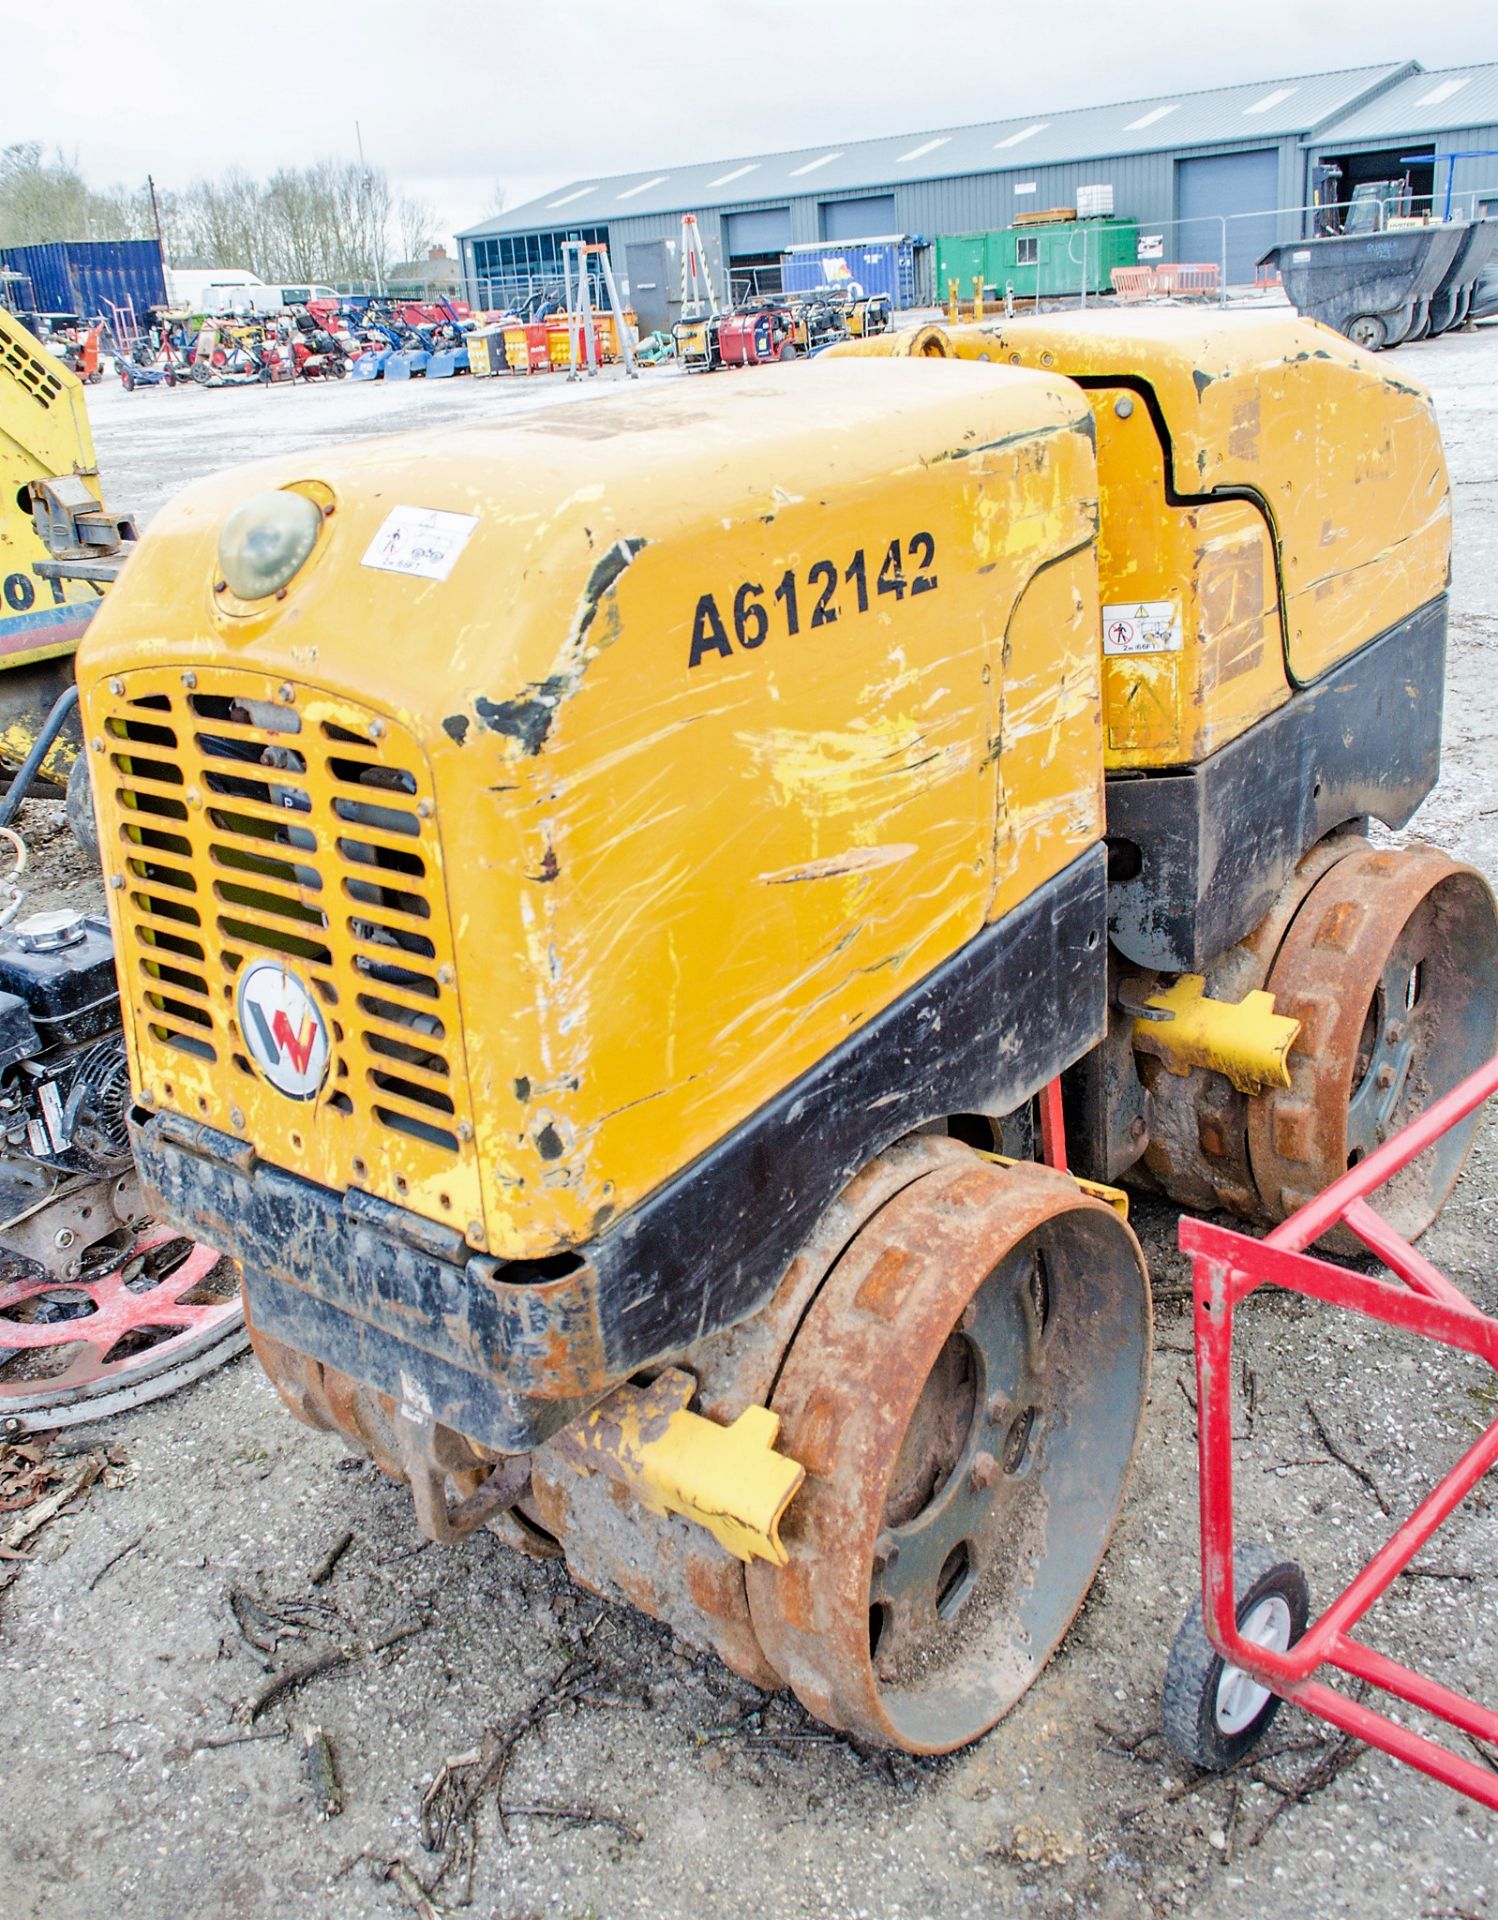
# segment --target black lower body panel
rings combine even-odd
[[[1199,970],[1253,929],[1304,852],[1339,826],[1369,815],[1396,829],[1405,824],[1438,778],[1444,686],[1447,604],[1444,594],[1375,640],[1196,767],[1155,774],[1110,776],[1107,785],[1108,839],[1114,855],[1109,907],[1110,936],[1121,953],[1138,967],[1173,973]]]
[[[1008,1113],[1100,1040],[1106,1021],[1105,855],[1096,847],[960,950],[727,1137],[569,1259],[511,1265],[467,1252],[458,1236],[358,1192],[342,1195],[256,1160],[246,1143],[171,1115],[136,1116],[131,1130],[143,1181],[159,1212],[242,1262],[249,1312],[259,1330],[501,1451],[528,1451],[619,1380],[747,1317],[766,1302],[816,1220],[862,1165],[900,1136],[947,1113]]]

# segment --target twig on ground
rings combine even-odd
[[[1128,1733],[1096,1719],[1093,1726],[1118,1750],[1129,1757],[1141,1758],[1140,1749],[1147,1743],[1160,1737],[1161,1730],[1156,1726],[1147,1726],[1135,1733]]]
[[[256,1733],[244,1733],[219,1736],[205,1736],[195,1739],[185,1750],[185,1757],[190,1757],[198,1751],[213,1751],[245,1744],[284,1739],[286,1735],[283,1729],[275,1728]]]
[[[310,1659],[282,1668],[241,1710],[245,1720],[251,1725],[270,1707],[314,1678],[364,1658],[371,1657],[424,1630],[426,1622],[418,1622],[393,1630],[365,1647],[336,1647]]]
[[[444,1920],[441,1911],[434,1904],[418,1877],[403,1859],[397,1858],[386,1863],[380,1876],[398,1888],[419,1920]]]
[[[92,1592],[106,1573],[142,1544],[143,1536],[138,1536],[124,1545],[98,1568],[86,1583],[86,1591]]]
[[[333,1544],[309,1575],[309,1583],[316,1587],[324,1586],[331,1578],[339,1562],[353,1542],[354,1534],[352,1530],[347,1530]]]
[[[316,1677],[350,1663],[358,1657],[358,1650],[340,1647],[282,1669],[248,1702],[244,1711],[246,1719],[251,1725],[270,1707]]]
[[[511,1719],[487,1731],[478,1749],[448,1758],[421,1799],[420,1816],[422,1843],[428,1852],[444,1854],[443,1863],[430,1885],[434,1892],[454,1870],[463,1874],[462,1905],[470,1900],[477,1843],[476,1816],[480,1801],[493,1792],[501,1834],[509,1844],[509,1815],[532,1810],[505,1806],[504,1779],[513,1751],[526,1734],[560,1712],[580,1705],[614,1703],[595,1691],[601,1674],[595,1662],[574,1657],[568,1660],[538,1699]],[[599,1816],[598,1820],[617,1825],[612,1816]]]
[[[1463,1736],[1482,1762],[1491,1769],[1498,1773],[1498,1749],[1474,1735],[1465,1732]]]
[[[529,1817],[553,1819],[576,1824],[589,1824],[605,1826],[613,1829],[632,1842],[637,1843],[644,1839],[643,1831],[620,1818],[589,1806],[526,1805],[507,1804],[503,1810],[506,1818]]]
[[[1368,1749],[1363,1743],[1344,1733],[1332,1742],[1320,1759],[1305,1770],[1298,1780],[1288,1783],[1280,1781],[1261,1770],[1255,1770],[1253,1777],[1280,1796],[1275,1805],[1266,1812],[1249,1841],[1250,1848],[1257,1847],[1291,1806],[1301,1804],[1333,1783],[1341,1773],[1359,1760]]]
[[[1367,1467],[1353,1457],[1339,1445],[1328,1431],[1314,1405],[1308,1398],[1305,1403],[1318,1437],[1329,1453],[1361,1482],[1370,1491],[1382,1512],[1387,1515],[1392,1512],[1391,1504]]]

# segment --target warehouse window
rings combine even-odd
[[[533,293],[561,286],[563,242],[569,239],[605,244],[608,239],[608,227],[598,226],[539,233],[494,236],[472,240],[472,261],[477,305],[494,309],[518,303]]]
[[[1016,237],[1016,264],[1021,266],[1038,264],[1038,237],[1032,235]]]

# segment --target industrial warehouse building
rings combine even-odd
[[[1410,172],[1415,193],[1432,195],[1439,214],[1449,187],[1458,206],[1498,208],[1498,65],[1430,73],[1411,61],[940,130],[646,170],[575,182],[460,234],[464,279],[476,305],[501,308],[560,281],[561,246],[567,237],[606,242],[644,327],[669,326],[679,310],[679,223],[683,213],[697,214],[712,269],[727,269],[735,292],[776,288],[800,256],[876,242],[849,262],[854,275],[910,306],[942,297],[935,264],[937,238],[1006,229],[1027,212],[1078,206],[1079,189],[1102,189],[1090,202],[1110,208],[1141,257],[1221,263],[1231,284],[1248,284],[1265,249],[1307,231],[1316,166],[1339,166],[1338,198],[1361,181]]]

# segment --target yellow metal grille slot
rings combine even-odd
[[[245,1135],[262,1157],[335,1187],[358,1186],[463,1230],[482,1217],[440,848],[425,756],[406,730],[349,702],[238,671],[211,670],[192,676],[147,671],[120,681],[102,730],[109,862],[124,882],[112,889],[143,1084],[159,1103]],[[263,958],[280,962],[308,987],[328,1026],[331,1059],[322,1089],[306,1103],[285,1097],[258,1072],[237,1021],[237,981],[245,966]]]

